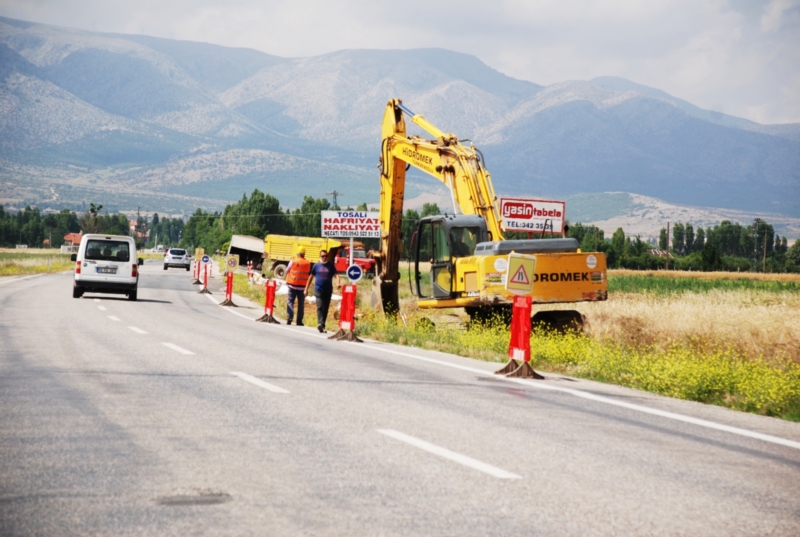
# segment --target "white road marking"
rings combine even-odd
[[[7,279],[4,278],[1,282],[0,280],[0,285],[30,279],[35,278],[41,276],[41,274],[37,274],[35,275],[28,276],[22,277],[14,277]]]
[[[371,345],[363,345],[362,348],[372,348],[382,352],[404,356],[431,363],[462,370],[503,381],[519,384],[539,389],[566,393],[589,400],[620,407],[665,418],[670,419],[760,440],[800,450],[800,442],[717,423],[693,417],[615,400],[609,397],[601,396],[579,390],[548,385],[539,381],[532,381],[495,375],[493,373],[478,369],[455,364]]]
[[[98,309],[101,311],[106,311],[107,309],[106,307],[102,306],[98,306]]]
[[[136,333],[141,334],[147,334],[147,332],[137,327],[132,326],[128,326],[128,328]]]
[[[121,320],[117,317],[112,315],[110,315],[107,317],[113,321],[117,321],[118,322]]]
[[[246,381],[275,393],[279,393],[286,394],[290,393],[289,391],[274,385],[268,383],[248,374],[241,372],[231,372],[232,375],[240,378]]]
[[[174,344],[166,342],[162,342],[163,345],[182,354],[187,355],[194,355],[195,353],[191,351],[185,349]]]
[[[94,301],[96,302],[100,302],[100,299],[99,298],[95,298]]]
[[[464,455],[430,443],[412,436],[407,435],[398,431],[390,429],[377,429],[378,432],[385,435],[436,455],[501,479],[521,479],[521,476]]]

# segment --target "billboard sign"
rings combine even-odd
[[[381,232],[378,212],[354,211],[321,211],[321,236],[325,238],[381,238]]]
[[[505,232],[543,232],[558,234],[562,233],[565,219],[565,202],[561,201],[513,198],[500,198],[500,215],[502,219],[502,227]]]

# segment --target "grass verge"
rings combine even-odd
[[[8,276],[32,274],[56,272],[72,269],[73,264],[70,260],[70,254],[55,253],[58,251],[27,253],[13,252],[0,252],[0,276]]]

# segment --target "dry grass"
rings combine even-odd
[[[787,358],[800,365],[800,293],[747,290],[731,291],[712,290],[707,293],[688,293],[664,296],[626,293],[612,295],[607,302],[575,304],[575,309],[586,315],[590,323],[588,333],[595,339],[637,348],[654,347],[665,349],[676,344],[690,347],[703,354],[722,348],[729,348],[750,359],[780,360]],[[541,309],[560,309],[556,305]]]
[[[69,254],[61,254],[58,250],[52,249],[29,249],[25,250],[9,249],[0,249],[0,276],[7,276],[42,273],[55,272],[71,269],[73,265],[69,258]]]

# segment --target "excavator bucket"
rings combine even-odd
[[[397,282],[384,282],[380,276],[376,275],[372,281],[372,288],[370,298],[371,307],[384,314],[394,318],[399,310],[399,303]]]

